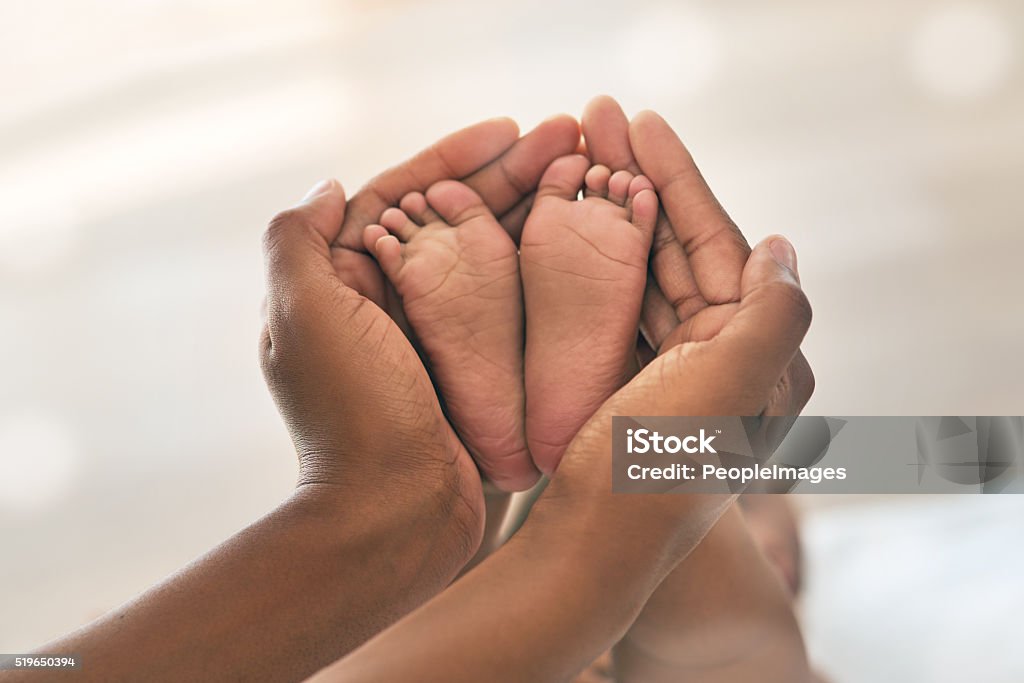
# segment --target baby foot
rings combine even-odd
[[[523,323],[521,287],[516,246],[474,190],[457,181],[442,181],[430,187],[425,195],[413,192],[402,199],[399,207],[385,210],[378,225],[370,225],[364,231],[364,243],[402,299],[404,311],[427,357],[454,427],[484,474],[503,490],[525,490],[540,477],[527,451],[524,432]]]
[[[635,349],[649,253],[658,209],[658,199],[648,178],[621,171],[612,174],[605,166],[590,167],[587,158],[576,155],[555,160],[541,179],[535,203],[527,220],[519,249],[527,323],[525,358],[526,431],[530,452],[540,470],[549,474],[555,470],[569,441],[603,402],[626,382],[635,363]],[[578,199],[579,191],[585,186],[584,199]]]

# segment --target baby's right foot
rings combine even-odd
[[[554,161],[541,180],[534,206],[525,225],[520,247],[520,261],[527,321],[525,381],[527,405],[525,430],[532,457],[541,471],[550,474],[555,470],[567,445],[599,406],[626,381],[635,358],[636,339],[647,271],[647,262],[658,210],[658,200],[649,179],[622,170],[613,174],[604,166],[589,167],[589,160],[577,154]],[[585,183],[585,198],[577,199]]]

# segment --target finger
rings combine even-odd
[[[276,215],[271,221],[264,235],[264,249],[268,279],[269,309],[273,308],[276,290],[280,285],[316,272],[333,273],[330,244],[340,230],[346,211],[345,193],[341,185],[335,180],[325,180],[313,187],[300,204]]]
[[[645,290],[640,322],[640,330],[649,345],[655,350],[660,348],[670,333],[680,325],[674,310],[661,291],[653,282],[650,276],[648,276],[648,284]]]
[[[614,171],[627,170],[634,174],[640,172],[630,144],[629,131],[630,124],[618,103],[611,97],[603,95],[594,98],[586,105],[581,122],[583,134],[586,144],[586,149],[592,163],[605,165]]]
[[[480,170],[464,178],[464,182],[478,194],[495,215],[501,215],[513,208],[526,196],[535,190],[540,179],[551,162],[560,157],[573,153],[579,141],[579,125],[573,117],[566,115],[559,115],[544,121],[514,144],[508,151]],[[522,224],[512,226],[510,232],[520,233]]]
[[[639,411],[652,410],[648,399],[636,397],[636,404],[616,408],[630,414],[721,415],[760,416],[770,401],[783,375],[794,359],[810,322],[810,308],[787,259],[781,259],[774,254],[773,244],[785,239],[774,237],[762,242],[752,253],[742,277],[742,298],[735,313],[722,331],[710,341],[699,343],[680,343],[667,350],[652,363],[641,377],[655,385],[649,393],[658,396],[657,413]]]
[[[775,393],[770,400],[764,412],[766,416],[798,415],[806,405],[813,393],[815,385],[815,381],[812,369],[802,352],[798,352],[784,374]]]
[[[332,262],[336,276],[344,284],[368,299],[381,308],[390,312],[393,318],[401,313],[400,305],[396,308],[389,305],[388,284],[379,268],[373,263],[374,258],[364,243],[364,249],[359,251],[343,248],[332,248],[331,252]]]
[[[664,349],[686,342],[696,342],[709,341],[718,335],[739,308],[740,304],[738,302],[710,307],[699,315],[692,316],[681,321],[677,328],[668,335],[663,343]]]
[[[704,299],[712,305],[737,300],[740,294],[740,278],[750,250],[743,236],[721,206],[702,177],[687,149],[664,120],[656,113],[648,111],[637,115],[630,125],[629,134],[632,148],[642,172],[649,177],[656,187],[676,237],[688,258],[695,281]]]
[[[766,440],[773,452],[783,441],[814,391],[814,376],[809,364],[800,350],[793,360],[787,368],[768,401],[763,413],[766,418],[775,418],[764,421]]]
[[[396,204],[407,193],[415,191],[422,192],[439,180],[469,176],[486,167],[517,144],[518,128],[510,118],[498,118],[479,123],[451,134],[401,164],[384,172],[370,181],[349,202],[343,227],[334,242],[337,246],[362,251],[362,229],[367,225],[376,222],[385,209]]]
[[[733,359],[735,377],[744,379],[747,387],[759,396],[764,395],[763,410],[769,402],[775,389],[799,351],[799,347],[810,325],[812,314],[810,305],[800,286],[796,268],[796,255],[791,244],[783,237],[773,236],[764,240],[754,249],[742,274],[740,303],[734,316],[710,343],[718,352]]]
[[[535,191],[527,195],[517,204],[500,217],[499,222],[517,245],[519,244],[523,227],[535,200]]]
[[[671,224],[663,210],[659,215],[654,234],[650,262],[650,267],[655,283],[674,310],[677,318],[682,321],[689,318],[707,306],[690,268],[690,264],[682,245],[676,237]]]

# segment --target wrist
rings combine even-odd
[[[365,553],[383,557],[391,553],[404,559],[395,569],[400,572],[405,567],[418,567],[408,579],[417,580],[416,573],[423,571],[444,578],[445,586],[472,557],[481,543],[484,519],[482,495],[479,491],[479,481],[472,481],[476,471],[466,473],[465,468],[436,461],[429,476],[394,476],[381,479],[364,477],[353,471],[340,481],[313,475],[306,469],[302,473],[297,486],[286,506],[295,507],[304,519],[319,527],[326,541],[336,541],[340,547],[351,548],[355,538]]]
[[[708,494],[612,494],[610,476],[603,481],[578,481],[572,475],[560,478],[561,469],[531,512],[531,518],[548,519],[546,526],[563,528],[559,534],[592,540],[592,546],[604,547],[612,554],[629,552],[638,564],[659,561],[658,568],[664,577],[696,547],[734,499],[732,495]]]
[[[596,504],[595,499],[573,500],[562,498],[553,481],[548,490],[536,503],[519,531],[509,543],[517,541],[535,550],[538,556],[555,558],[570,573],[593,578],[596,585],[613,585],[627,603],[635,599],[637,611],[676,564],[671,531],[656,521],[649,524],[635,516],[616,515],[612,506]]]

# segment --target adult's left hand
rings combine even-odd
[[[653,182],[662,203],[649,265],[650,274],[641,323],[644,339],[654,352],[686,342],[706,341],[717,335],[736,312],[739,303],[742,272],[751,252],[745,237],[715,197],[684,144],[661,116],[649,111],[638,114],[631,123],[615,100],[602,95],[589,102],[582,118],[582,128],[588,154],[595,163],[646,175]],[[798,351],[783,376],[764,415],[798,415],[814,391],[814,377],[806,358]]]

